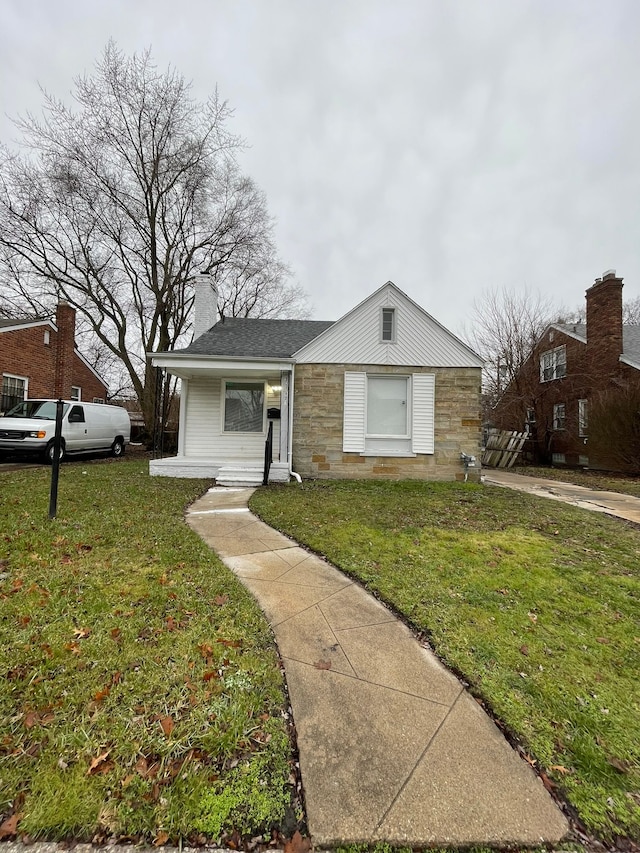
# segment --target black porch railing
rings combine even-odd
[[[268,434],[265,443],[264,465],[263,480],[263,485],[267,485],[269,480],[269,474],[271,465],[273,448],[273,421],[269,421]]]

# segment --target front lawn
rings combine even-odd
[[[251,596],[183,521],[184,508],[207,488],[204,481],[149,478],[146,460],[80,463],[61,466],[58,519],[47,521],[49,470],[40,468],[0,474],[0,773],[0,838],[22,835],[52,839],[101,840],[110,837],[157,842],[227,838],[267,832],[291,819],[290,744],[284,716],[287,708],[279,663],[269,627]]]
[[[528,759],[544,774],[544,781],[571,804],[588,830],[612,841],[619,836],[640,840],[640,530],[622,521],[510,490],[473,484],[322,481],[256,491],[250,505],[267,522],[323,554],[404,615],[415,628],[428,634],[437,653],[468,682],[497,718],[516,737]]]

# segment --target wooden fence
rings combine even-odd
[[[493,429],[489,431],[486,447],[482,455],[482,466],[506,468],[511,467],[518,458],[527,437],[527,433],[512,431],[501,431]]]

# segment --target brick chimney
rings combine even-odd
[[[623,352],[622,296],[623,279],[617,276],[615,270],[607,270],[586,292],[587,359],[590,371],[594,374],[613,376],[619,370],[619,357]]]
[[[218,290],[212,276],[203,272],[195,276],[194,285],[193,328],[193,341],[199,337],[217,323],[217,308]]]
[[[55,374],[53,394],[57,398],[69,399],[73,380],[73,363],[74,359],[76,311],[66,300],[60,300],[56,310],[56,322],[57,330],[55,356]]]

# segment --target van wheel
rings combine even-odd
[[[50,441],[46,448],[44,456],[45,456],[45,461],[49,464],[53,464],[54,458],[54,442]],[[64,441],[61,441],[60,448],[59,457],[59,461],[62,462],[65,457],[65,448]]]
[[[125,451],[125,446],[123,440],[120,438],[116,438],[113,443],[111,447],[111,452],[114,457],[120,457],[124,455]]]

